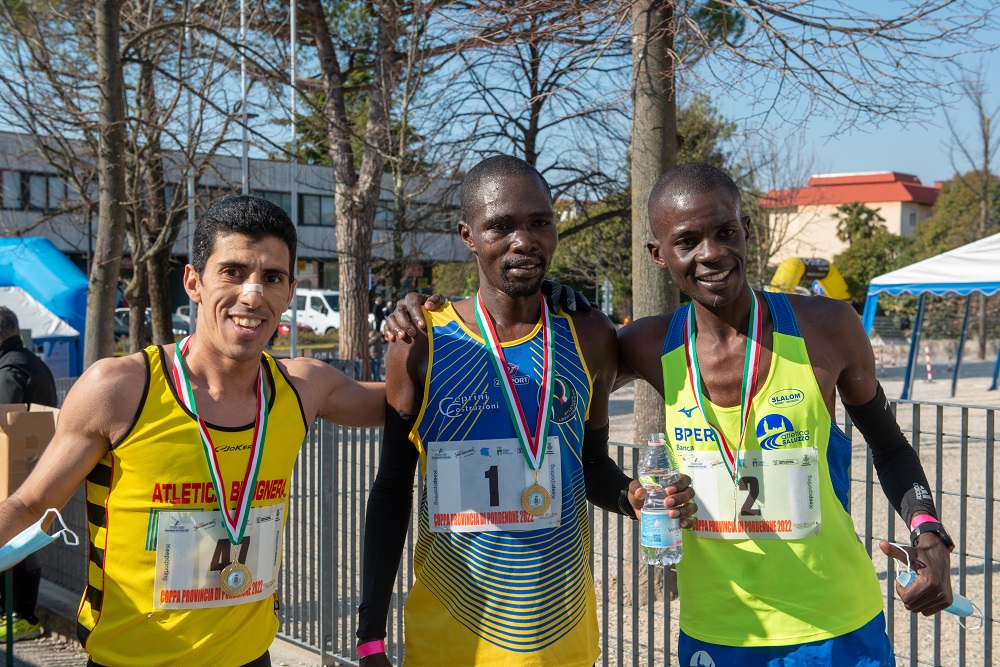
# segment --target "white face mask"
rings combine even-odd
[[[61,534],[66,545],[75,546],[79,544],[78,536],[74,532],[67,528],[58,510],[50,507],[43,515],[41,519],[18,534],[0,549],[0,571],[5,570],[16,564],[31,554],[54,542]],[[49,513],[55,514],[61,529],[52,535],[47,534],[42,525]]]
[[[975,604],[963,596],[953,592],[953,604],[943,611],[957,616],[962,627],[968,630],[978,630],[983,626],[984,618],[982,613]],[[890,543],[899,547],[906,557],[906,570],[899,572],[896,576],[896,580],[904,589],[916,581],[918,574],[912,569],[908,550],[902,547],[909,546],[896,543]],[[978,618],[980,622],[978,627],[970,627],[966,625],[963,619],[970,616]]]

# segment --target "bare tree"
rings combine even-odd
[[[678,75],[682,74],[685,85],[726,90],[765,103],[761,115],[796,121],[807,114],[835,113],[846,127],[862,120],[880,121],[888,116],[912,118],[927,113],[926,101],[936,91],[937,83],[925,76],[934,63],[948,63],[960,52],[990,48],[978,39],[979,29],[992,25],[996,8],[985,0],[906,0],[894,6],[893,16],[843,3],[792,3],[761,0],[714,0],[710,3],[682,0],[634,0],[631,6],[633,25],[633,134],[632,157],[633,197],[633,295],[637,316],[670,310],[675,292],[660,282],[663,278],[649,268],[649,260],[639,252],[650,232],[643,210],[654,177],[674,165],[672,143],[676,134],[676,114],[667,108],[675,106]],[[662,422],[662,406],[637,391],[636,436],[655,431]],[[708,66],[692,68],[686,54],[694,54]]]
[[[226,2],[199,3],[193,11],[188,1],[129,0],[119,4],[117,43],[124,117],[115,127],[123,132],[122,145],[111,150],[115,167],[124,171],[124,189],[113,200],[125,213],[124,231],[112,241],[120,257],[127,236],[134,271],[125,291],[132,307],[130,346],[133,352],[146,344],[145,305],[152,306],[154,343],[173,342],[167,273],[173,244],[177,239],[187,204],[185,181],[190,171],[199,179],[211,166],[239,109],[227,101],[224,80],[232,70],[232,43],[222,35],[232,13]],[[100,107],[94,82],[104,80],[82,55],[94,41],[93,3],[46,3],[45,12],[21,5],[0,8],[0,25],[8,42],[5,67],[0,67],[0,99],[18,127],[33,137],[37,152],[65,181],[75,196],[66,198],[61,209],[42,219],[73,213],[89,230],[91,212],[107,201],[94,191],[102,135],[95,121]],[[111,345],[113,317],[105,316],[106,330],[88,329]],[[120,275],[109,271],[112,310]],[[193,124],[183,121],[182,100],[191,101]],[[198,37],[186,52],[183,46],[185,28]],[[107,260],[95,258],[93,272],[107,266]],[[50,229],[59,234],[59,224]]]
[[[992,169],[995,158],[1000,149],[1000,133],[994,132],[1000,112],[1000,104],[991,108],[988,101],[989,89],[984,72],[981,70],[958,82],[963,99],[974,109],[976,120],[975,139],[969,140],[957,126],[951,115],[946,110],[945,115],[950,132],[952,147],[952,164],[958,182],[978,198],[980,206],[979,226],[977,238],[984,238],[994,222],[989,218],[994,210],[993,197],[995,186],[992,182],[995,178]],[[978,360],[986,359],[987,321],[987,297],[979,294],[978,319]],[[955,153],[959,154],[971,171],[962,175],[955,158]]]

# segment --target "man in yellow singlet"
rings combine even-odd
[[[654,239],[647,245],[654,261],[692,301],[673,313],[639,319],[619,331],[619,385],[641,376],[664,396],[667,435],[697,493],[698,523],[684,535],[684,557],[677,567],[681,605],[678,656],[681,665],[834,665],[838,667],[894,665],[894,655],[885,633],[881,589],[869,556],[857,537],[847,506],[851,442],[833,421],[837,393],[870,447],[884,493],[913,531],[909,557],[919,577],[909,588],[895,587],[908,610],[930,616],[951,604],[948,550],[954,546],[940,522],[918,457],[901,432],[877,379],[871,347],[856,312],[847,304],[832,299],[753,291],[746,280],[746,261],[750,219],[741,215],[740,191],[727,174],[708,164],[689,162],[661,176],[649,196],[649,217]],[[881,542],[883,552],[905,561],[900,548]]]
[[[61,508],[85,480],[89,531],[89,580],[79,614],[78,634],[95,667],[270,665],[267,651],[278,629],[276,587],[291,471],[307,430],[316,417],[347,426],[381,426],[385,396],[382,384],[356,382],[321,361],[305,358],[278,361],[263,352],[292,296],[297,239],[294,225],[280,208],[260,198],[245,195],[226,198],[209,208],[194,231],[192,263],[185,267],[184,287],[198,306],[196,334],[175,345],[148,348],[139,354],[97,361],[81,376],[65,400],[55,437],[28,480],[0,506],[0,545],[40,519],[48,508]]]

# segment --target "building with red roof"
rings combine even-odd
[[[771,224],[776,231],[775,237],[786,240],[772,261],[779,262],[788,257],[817,257],[829,259],[847,247],[836,235],[838,220],[834,215],[840,205],[859,202],[875,210],[886,220],[883,224],[890,233],[913,237],[918,224],[930,216],[940,193],[940,183],[930,186],[922,184],[916,176],[894,172],[868,172],[862,173],[812,175],[804,187],[784,190],[771,190],[760,199],[760,204],[770,212]]]

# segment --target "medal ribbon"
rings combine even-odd
[[[695,345],[696,331],[696,322],[693,302],[689,307],[684,333],[685,349],[687,357],[689,378],[699,411],[715,435],[718,448],[734,484],[738,483],[738,461],[745,439],[759,367],[762,327],[758,297],[751,288],[752,297],[741,391],[741,403],[740,434],[735,453],[719,428],[710,421],[705,408],[700,371]]]
[[[245,533],[262,457],[263,443],[267,427],[268,415],[262,363],[259,369],[256,395],[257,407],[252,444],[248,461],[236,507],[230,515],[221,470],[213,443],[207,425],[197,413],[194,396],[183,357],[186,352],[191,336],[189,335],[175,346],[173,375],[181,400],[185,406],[197,419],[199,433],[214,488],[224,520],[224,524],[230,541],[234,545],[241,543]]]
[[[529,466],[532,470],[539,471],[545,452],[545,445],[550,424],[549,415],[552,400],[553,380],[554,343],[552,336],[550,315],[544,295],[541,295],[541,314],[543,345],[543,365],[540,391],[542,399],[538,414],[534,440],[532,438],[528,423],[510,374],[501,343],[496,333],[489,315],[477,292],[475,313],[478,325],[489,350],[489,357],[500,382],[501,389],[519,441]]]

